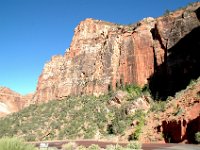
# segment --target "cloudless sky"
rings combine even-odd
[[[10,88],[19,93],[24,94],[30,93],[35,91],[39,75],[41,74],[44,64],[50,60],[51,56],[59,54],[64,54],[65,49],[69,47],[73,36],[74,29],[79,23],[81,21],[87,18],[92,18],[122,24],[127,24],[134,23],[146,17],[153,17],[155,18],[163,15],[166,10],[175,10],[178,8],[183,7],[192,2],[196,2],[198,0],[0,0],[0,86],[5,86]]]

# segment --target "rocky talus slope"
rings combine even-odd
[[[191,77],[195,78],[200,75],[200,71],[196,71],[200,63],[198,50],[199,46],[199,28],[200,24],[199,19],[199,9],[200,3],[194,3],[188,7],[155,19],[151,18],[146,18],[135,24],[127,26],[123,25],[119,25],[98,20],[91,19],[87,19],[83,21],[75,28],[74,35],[70,48],[66,50],[65,56],[53,56],[51,60],[45,64],[43,71],[39,78],[36,92],[33,99],[34,102],[39,102],[62,98],[71,95],[75,95],[92,94],[97,96],[108,92],[109,91],[114,90],[121,85],[129,84],[133,83],[142,86],[146,84],[150,84],[150,88],[152,89],[154,96],[166,97],[168,95],[173,95],[176,91],[186,87]]]
[[[143,142],[152,142],[157,141],[164,142],[171,143],[169,142],[176,143],[195,143],[195,133],[199,132],[200,130],[200,77],[199,79],[190,83],[185,90],[183,90],[177,93],[176,94],[175,98],[171,97],[169,97],[167,102],[162,102],[163,104],[162,108],[154,107],[154,111],[152,111],[148,115],[147,125],[144,127],[144,131],[141,137],[142,137]],[[160,111],[157,110],[160,109]]]

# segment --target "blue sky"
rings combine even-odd
[[[24,94],[30,93],[35,91],[39,75],[41,74],[44,64],[50,60],[51,56],[58,54],[64,54],[65,49],[69,47],[73,36],[74,29],[79,23],[81,21],[87,18],[93,18],[107,21],[122,24],[128,24],[136,22],[146,17],[157,17],[163,15],[166,10],[173,10],[185,6],[189,3],[197,1],[198,0],[129,0],[0,0],[0,76],[0,86],[5,86],[10,88],[19,93]]]

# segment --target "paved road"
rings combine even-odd
[[[142,147],[144,150],[200,150],[200,145],[184,144],[143,144]]]
[[[142,144],[142,149],[145,150],[200,150],[200,145],[184,144]],[[123,143],[109,142],[103,141],[87,140],[79,140],[77,141],[72,141],[70,142],[76,142],[77,145],[82,145],[86,147],[88,147],[92,144],[96,144],[100,146],[102,148],[106,148],[107,145],[114,145],[118,144],[123,146],[127,145],[127,143]],[[55,147],[59,149],[61,149],[62,145],[69,142],[71,141],[52,141],[53,142],[43,142],[49,144],[49,147]],[[32,143],[35,144],[38,148],[41,142],[36,142]]]

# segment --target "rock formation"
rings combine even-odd
[[[152,95],[156,98],[165,99],[169,96],[174,96],[175,93],[186,88],[191,79],[197,79],[200,75],[200,1],[187,7],[158,18],[146,18],[136,24],[128,25],[120,25],[92,19],[87,19],[83,21],[75,28],[74,35],[70,48],[66,50],[64,56],[59,55],[53,56],[49,62],[45,64],[43,71],[38,80],[38,84],[35,94],[24,96],[14,92],[8,88],[0,87],[0,117],[10,113],[18,111],[32,103],[39,103],[51,100],[61,99],[68,96],[87,95],[93,95],[97,96],[107,93],[127,84],[136,84],[140,86],[148,84]],[[200,81],[193,90],[185,93],[178,99],[174,99],[167,105],[171,106],[165,111],[159,114],[153,113],[146,127],[148,132],[144,134],[144,142],[151,142],[155,140],[163,140],[162,134],[166,142],[182,142],[186,141],[194,143],[194,134],[200,130],[200,96]],[[133,102],[128,109],[128,113],[132,113],[139,107],[145,110],[149,108],[148,98],[140,97]],[[126,94],[119,90],[110,102],[114,105],[120,106]],[[148,131],[153,130],[154,134]]]
[[[150,112],[149,116],[148,117],[147,124],[145,127],[142,137],[143,137],[142,142],[146,143],[154,141],[158,141],[164,143],[181,143],[179,142],[186,143],[196,143],[195,138],[195,133],[200,132],[200,78],[197,79],[197,80],[189,85],[188,85],[186,89],[181,91],[176,94],[175,98],[170,97],[172,98],[166,103],[165,104],[164,111],[158,111]]]
[[[199,112],[200,108],[200,101],[197,102],[199,103],[194,105],[196,106],[191,107],[191,109],[188,113],[187,111],[187,116],[182,116],[177,119],[169,119],[162,122],[162,126],[164,138],[165,138],[165,142],[170,143],[177,143],[184,142],[195,143],[195,133],[199,132],[200,130],[200,116]]]
[[[21,95],[15,92],[8,88],[4,87],[0,87],[0,117],[4,116],[11,113],[16,112],[20,110],[26,106],[29,105],[30,101],[33,95],[31,94],[24,96]]]
[[[136,84],[140,86],[150,83],[150,88],[154,89],[153,94],[162,96],[163,93],[170,93],[165,88],[158,86],[162,80],[164,86],[168,87],[168,89],[172,91],[178,89],[169,89],[175,85],[176,76],[171,76],[172,73],[175,74],[174,68],[185,65],[183,61],[187,60],[186,67],[178,67],[178,75],[182,75],[182,72],[186,77],[192,69],[191,65],[196,66],[200,62],[196,60],[191,62],[192,57],[187,57],[179,58],[179,56],[174,57],[173,53],[177,49],[173,49],[182,39],[194,30],[198,28],[200,24],[199,19],[199,9],[200,3],[194,3],[193,5],[162,17],[156,19],[150,18],[146,18],[139,22],[139,23],[128,26],[114,24],[98,20],[91,19],[87,19],[83,21],[76,27],[74,36],[70,48],[66,50],[65,56],[53,56],[50,62],[45,65],[42,73],[39,78],[36,92],[34,96],[34,102],[48,101],[49,100],[62,98],[71,95],[78,95],[87,94],[100,95],[116,89],[118,87],[125,84]],[[172,80],[170,83],[168,79]]]
[[[175,143],[184,142],[195,143],[195,133],[199,132],[200,130],[200,99],[199,95],[200,89],[200,79],[199,77],[195,84],[192,84],[188,86],[186,90],[185,90],[178,96],[169,103],[171,103],[171,107],[165,112],[165,116],[170,116],[162,121],[162,128],[164,137],[166,142],[171,142]]]

